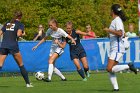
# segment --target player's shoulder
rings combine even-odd
[[[57,31],[61,33],[66,33],[62,28],[58,28],[58,30]]]
[[[120,17],[116,17],[118,18],[115,18],[115,22],[120,23],[122,23],[122,21]]]
[[[15,20],[15,23],[20,24],[24,24],[19,21]]]
[[[58,28],[58,31],[65,31],[61,28]]]
[[[52,29],[50,28],[48,28],[47,31],[52,31]]]
[[[15,23],[15,25],[23,26],[24,28],[24,24],[19,21],[16,20],[14,23]]]

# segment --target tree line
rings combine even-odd
[[[64,29],[65,29],[65,24],[67,21],[71,21],[74,23],[74,27],[83,31],[85,31],[85,27],[88,23],[92,25],[93,30],[98,36],[102,37],[106,37],[107,35],[103,30],[104,27],[109,27],[110,23],[112,19],[110,15],[110,8],[112,4],[117,3],[121,5],[127,17],[127,21],[123,24],[125,24],[125,31],[129,30],[128,29],[128,24],[130,23],[134,23],[135,25],[135,32],[138,33],[138,5],[136,1],[136,0],[90,0],[1,0],[0,3],[0,23],[3,24],[8,20],[11,20],[13,13],[13,11],[17,10],[21,10],[23,13],[23,19],[21,20],[25,25],[25,31],[27,35],[24,38],[27,40],[32,40],[34,36],[35,32],[36,33],[38,28],[37,28],[39,24],[43,24],[45,28],[45,32],[47,30],[48,26],[48,20],[52,17],[56,18],[59,23],[59,26]]]

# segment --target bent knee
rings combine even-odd
[[[106,69],[108,72],[112,72],[112,68],[108,68]]]

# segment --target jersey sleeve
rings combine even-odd
[[[46,36],[50,36],[52,31],[50,28],[46,31]]]
[[[60,29],[62,36],[66,38],[68,35],[63,29]]]
[[[19,29],[23,30],[22,31],[23,34],[24,30],[24,24],[20,23],[19,25]]]
[[[115,28],[118,32],[118,30],[122,30],[123,32],[123,23],[121,21],[117,20],[115,26]]]

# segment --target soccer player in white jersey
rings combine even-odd
[[[112,4],[111,11],[111,16],[113,17],[113,21],[112,21],[110,26],[109,28],[105,28],[104,30],[109,33],[110,39],[110,54],[108,58],[107,71],[109,72],[110,80],[114,88],[113,91],[119,91],[119,89],[116,76],[115,73],[116,72],[123,71],[121,70],[129,69],[135,73],[136,75],[137,73],[137,72],[133,64],[131,63],[124,65],[118,65],[118,62],[121,57],[122,57],[125,52],[125,49],[124,44],[122,39],[123,39],[125,31],[124,30],[123,20],[124,21],[126,20],[126,18],[123,11],[122,10],[119,4],[114,4],[113,6]]]
[[[37,45],[33,47],[33,51],[34,50],[47,39],[48,36],[51,36],[53,38],[51,47],[50,52],[49,62],[48,73],[48,78],[46,79],[42,79],[47,82],[51,82],[51,79],[53,71],[59,76],[60,76],[63,81],[67,80],[66,79],[62,74],[55,66],[54,63],[55,65],[55,60],[64,52],[63,48],[65,47],[66,43],[66,41],[63,41],[63,37],[71,39],[71,41],[75,44],[76,44],[75,40],[62,29],[60,28],[58,28],[58,24],[56,19],[52,18],[51,20],[50,18],[49,24],[49,28],[46,33],[46,35]]]

